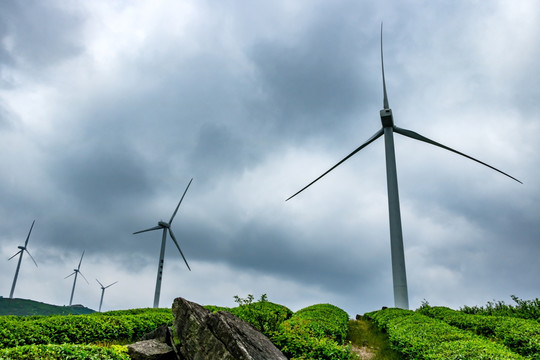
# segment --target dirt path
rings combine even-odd
[[[351,344],[352,351],[359,356],[361,360],[369,360],[374,358],[375,354],[373,350],[366,346],[362,347],[360,347],[354,344]]]

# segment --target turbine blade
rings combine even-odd
[[[26,248],[25,250],[28,254],[34,263],[35,263],[36,267],[38,267],[37,263],[33,257],[32,256]]]
[[[104,287],[102,283],[97,279],[96,280],[102,288]]]
[[[84,249],[79,263],[79,264],[77,269],[81,269],[80,268],[82,261],[85,251]]]
[[[383,135],[384,131],[382,128],[381,129],[377,131],[374,135],[363,144],[356,149],[351,153],[344,158],[339,162],[313,181],[293,195],[286,199],[286,201],[287,201],[294,197],[312,185],[327,174],[355,154],[371,143],[382,135]]]
[[[117,281],[115,281],[115,282],[105,287],[105,289],[119,282]]]
[[[169,222],[169,226],[171,224],[176,214],[183,199],[193,179],[193,177],[189,182],[178,204]]]
[[[32,223],[31,227],[27,236],[25,243],[25,249],[29,240],[30,235],[32,231],[35,221],[35,219]]]
[[[8,262],[10,260],[22,252],[24,250],[22,250],[18,251],[18,252],[8,259]]]
[[[155,230],[162,229],[162,226],[158,226],[160,225],[153,227],[148,229],[135,232],[132,234],[137,234],[141,233]]]
[[[74,272],[64,278],[64,279],[68,279],[67,278],[74,275],[76,273]]]
[[[396,127],[394,127],[394,131],[400,134],[413,139],[425,142],[432,145],[437,146],[460,155],[479,163],[496,171],[522,184],[524,184],[521,181],[510,175],[490,165],[470,156],[449,147],[437,142],[423,136],[413,131]]]
[[[79,271],[79,274],[84,278],[87,283],[88,284],[89,284],[88,280],[85,278],[83,274]]]
[[[389,105],[388,100],[386,87],[385,80],[384,66],[383,55],[383,24],[381,21],[381,62],[382,70],[383,90],[384,95],[383,104],[383,108],[385,109],[389,109]]]
[[[192,271],[191,270],[187,261],[183,254],[179,245],[171,229],[169,227],[169,232],[172,239],[179,251],[186,264],[186,265],[190,271]]]

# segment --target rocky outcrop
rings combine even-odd
[[[165,324],[164,324],[153,331],[144,335],[139,342],[127,346],[128,348],[128,354],[132,360],[176,360],[181,359],[178,354],[175,346],[174,345],[172,329]]]
[[[199,305],[181,298],[174,299],[172,310],[174,317],[174,327],[180,343],[177,349],[182,359],[191,360],[285,360],[288,359],[271,343],[269,339],[249,324],[227,312],[212,313]]]
[[[162,342],[157,339],[152,339],[148,340],[143,340],[127,346],[128,350],[128,354],[132,360],[178,360],[177,356],[173,348],[165,343]]]
[[[142,336],[141,340],[146,340],[155,339],[160,341],[160,342],[168,344],[169,346],[173,346],[173,336],[172,329],[165,324],[163,324],[154,330]]]

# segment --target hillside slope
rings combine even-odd
[[[15,315],[19,316],[40,315],[69,315],[67,314],[77,315],[94,313],[95,311],[81,305],[65,306],[58,306],[26,299],[17,299],[19,298],[12,299],[0,297],[0,315]]]

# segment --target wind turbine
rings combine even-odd
[[[189,182],[177,206],[168,223],[163,221],[159,221],[157,226],[148,229],[135,232],[132,234],[137,234],[150,231],[163,229],[160,254],[156,283],[154,301],[153,307],[156,308],[159,306],[160,293],[164,260],[165,247],[166,243],[167,231],[168,231],[172,239],[184,261],[189,270],[191,271],[187,261],[182,252],[178,243],[170,226],[191,183],[193,179],[193,177]]]
[[[101,293],[101,297],[100,301],[99,308],[98,312],[101,312],[101,309],[104,295],[105,289],[117,283],[119,281],[116,281],[107,286],[104,286],[97,278],[96,280],[99,284],[101,287],[102,292]]]
[[[80,271],[80,268],[85,251],[83,249],[83,252],[79,263],[77,269],[74,269],[74,272],[64,278],[67,278],[73,275],[75,275],[72,289],[70,299],[69,306],[71,306],[75,288],[76,283],[78,274],[80,274],[88,284],[89,284],[87,280],[84,276]]]
[[[17,265],[15,274],[10,293],[10,300],[11,298],[12,300],[17,280],[23,255],[23,253],[26,251],[36,266],[37,268],[37,263],[27,249],[27,246],[29,239],[31,233],[35,222],[35,219],[32,223],[31,227],[27,236],[24,246],[17,246],[20,250],[15,254],[7,260],[11,260],[14,257],[20,254],[19,259]]]
[[[409,309],[405,263],[400,210],[397,177],[393,135],[394,132],[413,139],[437,146],[465,157],[488,167],[522,184],[522,182],[508,174],[494,167],[472,157],[442,144],[427,138],[413,131],[400,128],[394,125],[393,115],[388,102],[385,80],[383,55],[382,24],[381,22],[381,59],[383,90],[383,108],[380,112],[382,127],[374,135],[348,155],[320,176],[296,193],[287,199],[288,200],[299,194],[348,159],[380,137],[384,135],[385,145],[388,201],[390,229],[391,253],[394,299],[395,308]]]

